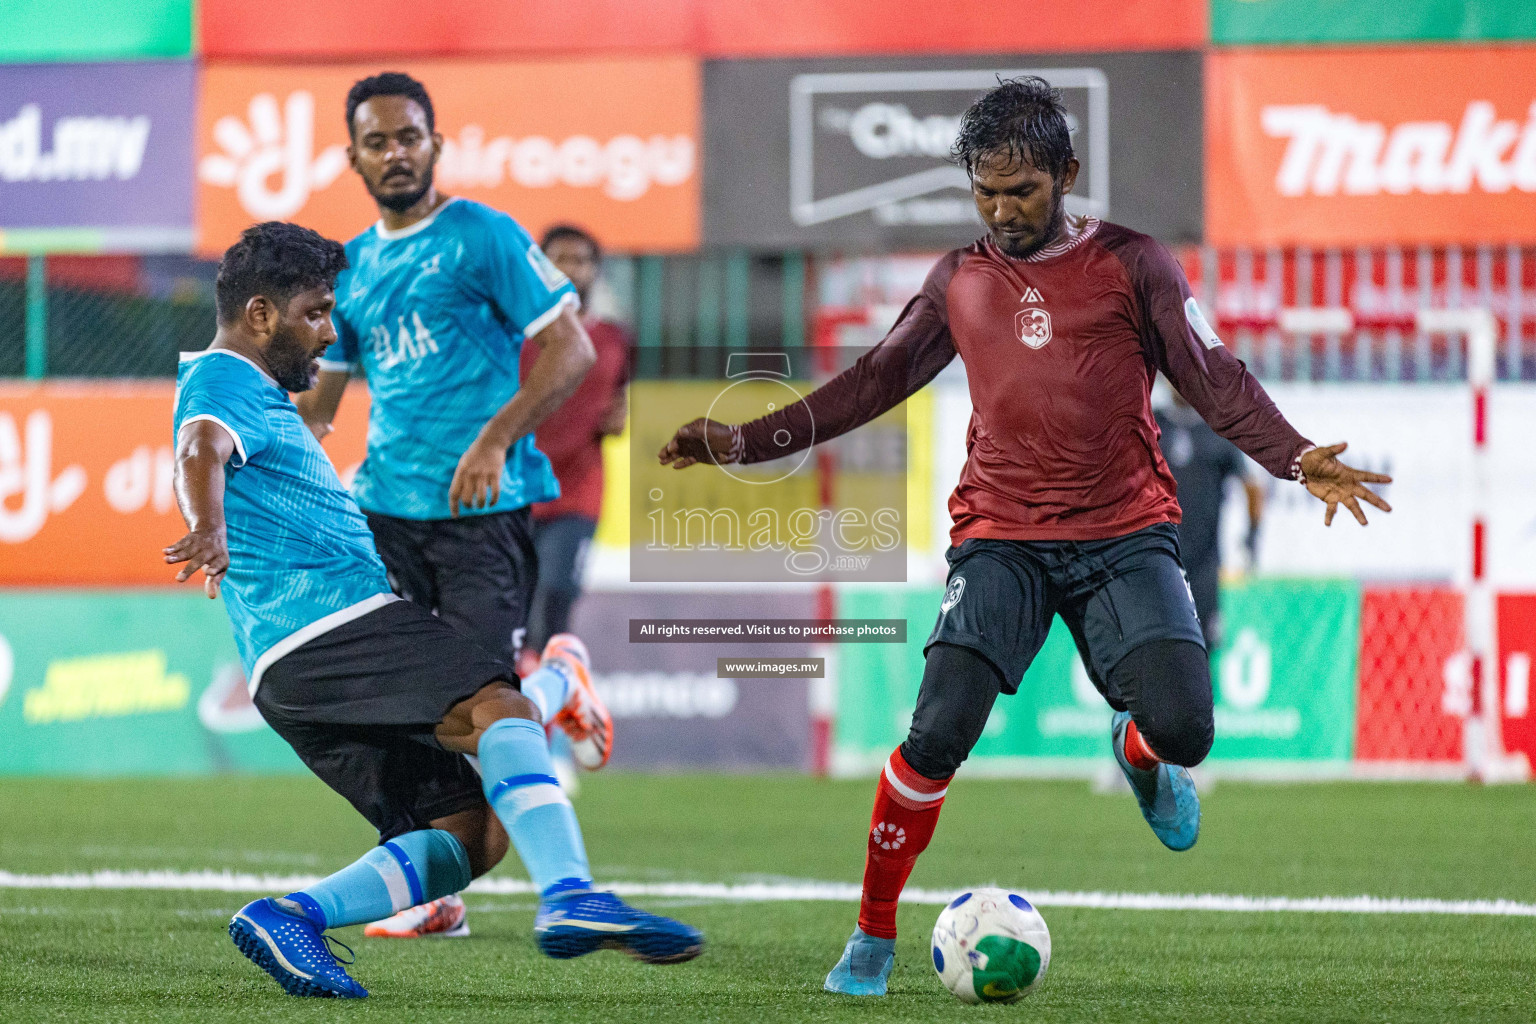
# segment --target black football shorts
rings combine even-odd
[[[379,831],[381,842],[484,802],[478,772],[464,755],[443,750],[434,739],[434,729],[451,708],[497,679],[517,686],[514,671],[416,604],[400,599],[317,636],[274,662],[263,675],[253,701],[263,717],[318,777],[352,804]]]

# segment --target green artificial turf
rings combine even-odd
[[[394,1021],[739,1021],[745,1022],[1018,1020],[1063,1021],[1536,1021],[1536,918],[1045,909],[1055,950],[1043,991],[1014,1006],[966,1007],[944,993],[928,963],[927,940],[937,906],[905,906],[892,996],[874,1002],[827,995],[819,987],[855,920],[853,903],[754,903],[636,900],[704,928],[706,954],[691,964],[653,969],[608,952],[568,963],[545,960],[532,947],[532,897],[470,895],[472,939],[429,942],[363,940],[357,927],[336,933],[359,952],[355,974],[374,994],[358,1004],[292,1000],[236,953],[223,930],[228,916],[250,897],[242,894],[0,888],[0,1020],[115,1021],[385,1020]],[[991,883],[1031,890],[1536,899],[1536,790],[1425,784],[1219,785],[1205,795],[1204,833],[1195,851],[1175,856],[1157,845],[1127,794],[1096,795],[1082,782],[962,781],[952,786],[938,834],[914,873],[912,885],[944,889]],[[339,799],[308,778],[220,778],[193,780],[0,780],[0,870],[31,874],[113,869],[224,869],[261,874],[323,874],[358,856],[373,841],[369,828]],[[783,878],[856,882],[873,783],[766,777],[601,775],[590,777],[577,803],[598,878],[613,881],[738,881]],[[520,877],[511,860],[495,874]]]

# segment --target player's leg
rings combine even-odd
[[[1112,749],[1154,834],[1172,850],[1188,850],[1198,839],[1200,816],[1198,796],[1187,768],[1199,763],[1208,751],[1214,734],[1214,713],[1209,668],[1202,632],[1178,559],[1176,534],[1172,526],[1158,525],[1115,540],[1085,544],[1062,570],[1075,581],[1060,610],[1079,647],[1089,674],[1116,712],[1112,724]]]
[[[439,597],[438,614],[443,620],[510,665],[517,662],[539,574],[539,559],[528,509],[436,522],[426,554],[434,569]],[[521,692],[538,707],[540,721],[560,726],[576,741],[593,740],[597,752],[586,766],[601,767],[612,748],[612,718],[593,688],[586,648],[570,634],[553,638],[544,647],[537,668],[520,681]]]
[[[1043,644],[1052,612],[1043,575],[1018,543],[1002,541],[968,541],[948,554],[951,570],[938,622],[927,643],[924,674],[908,737],[889,757],[879,780],[867,839],[866,864],[858,925],[823,986],[829,991],[858,995],[884,995],[894,960],[897,900],[919,856],[932,838],[950,779],[978,741],[999,692],[1014,693],[1028,665]]]
[[[535,927],[536,942],[547,955],[565,959],[613,946],[650,963],[678,962],[696,957],[702,948],[702,934],[687,925],[629,907],[610,893],[595,891],[579,826],[570,802],[553,776],[548,746],[533,703],[506,683],[498,680],[453,706],[434,732],[443,749],[478,755],[485,797],[503,824],[542,900]]]
[[[581,594],[586,560],[597,523],[589,517],[571,514],[535,522],[533,531],[538,561],[538,582],[529,623],[529,646],[538,651],[556,634],[569,632],[571,612]]]

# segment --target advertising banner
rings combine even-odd
[[[671,619],[801,619],[814,617],[814,594],[808,589],[771,593],[650,591],[631,587],[585,595],[576,608],[571,626],[588,644],[594,667],[594,684],[614,716],[616,741],[611,765],[616,768],[654,770],[804,770],[810,763],[809,683],[805,678],[720,678],[719,659],[748,655],[752,658],[806,657],[812,649],[809,644],[673,643],[629,643],[629,620],[636,617]]]
[[[0,62],[87,60],[187,56],[192,52],[193,22],[193,0],[76,0],[66,3],[8,2],[3,10],[4,31],[0,35]]]
[[[1224,590],[1223,613],[1228,641],[1213,660],[1216,707],[1216,741],[1207,764],[1238,772],[1304,763],[1323,770],[1349,761],[1353,752],[1356,666],[1359,630],[1359,589],[1352,581],[1263,579]],[[1085,762],[1107,759],[1111,710],[1088,677],[1067,628],[1057,618],[1045,644],[1013,697],[1001,696],[966,767],[973,772],[1082,772]],[[905,738],[923,671],[922,640],[931,630],[943,592],[942,587],[880,591],[862,588],[844,593],[839,613],[857,617],[904,616],[909,619],[909,644],[849,646],[838,654],[838,708],[833,765],[844,773],[874,768]]]
[[[486,203],[513,216],[535,236],[555,221],[585,224],[610,250],[683,251],[699,243],[699,74],[697,62],[684,58],[476,62],[452,61],[387,62],[388,69],[410,72],[428,87],[444,142],[435,180],[448,193]],[[203,70],[197,157],[198,250],[211,256],[220,253],[250,223],[271,219],[292,220],[345,242],[377,220],[377,210],[359,178],[348,169],[345,97],[352,83],[387,67],[377,63],[313,66],[210,65]]]
[[[172,492],[173,455],[171,424],[174,387],[170,382],[134,384],[90,383],[0,384],[0,585],[173,585],[174,570],[164,564],[160,550],[186,532]],[[325,446],[345,480],[350,480],[364,454],[368,404],[366,387],[353,384]]]
[[[1536,8],[1524,0],[1402,0],[1388,4],[1364,4],[1342,0],[1210,0],[1211,33],[1213,41],[1220,44],[1486,40],[1536,39]]]
[[[1075,189],[1066,199],[1069,211],[1110,218],[1168,241],[1194,241],[1201,235],[1201,64],[1198,52],[1128,53],[712,62],[705,67],[706,169],[704,232],[706,243],[757,248],[937,249],[966,244],[982,233],[965,171],[947,160],[963,111],[1002,76],[1038,74],[1062,90],[1074,132],[1074,147],[1082,166]]]
[[[688,53],[706,57],[795,56],[867,53],[999,52],[1011,50],[1122,49],[1142,50],[1198,47],[1205,41],[1205,0],[1089,0],[1030,11],[1031,16],[1001,17],[990,0],[950,0],[942,4],[896,6],[879,0],[793,0],[723,3],[712,0],[520,0],[516,3],[473,0],[448,4],[425,4],[403,0],[278,0],[256,5],[235,0],[205,0],[200,6],[201,52],[218,59],[274,59],[362,57],[382,53],[402,55],[465,54],[566,54],[575,49],[608,53]]]
[[[1498,659],[1501,676],[1502,730],[1505,749],[1524,753],[1532,764],[1536,766],[1536,717],[1531,708],[1531,663],[1536,654],[1536,593],[1499,595],[1497,603],[1498,641]]]
[[[250,702],[224,606],[197,593],[175,594],[138,591],[96,592],[30,590],[0,594],[0,774],[137,775],[193,774],[216,771],[297,772],[306,770],[288,745],[269,729]]]
[[[1206,80],[1206,203],[1208,240],[1217,245],[1525,244],[1536,240],[1536,219],[1529,216],[1536,187],[1536,46],[1491,48],[1447,47],[1226,52],[1209,56]]]
[[[192,132],[195,74],[191,61],[0,66],[0,252],[67,250],[165,251],[188,249],[192,238]]]

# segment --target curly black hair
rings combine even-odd
[[[320,286],[333,287],[337,276],[349,263],[342,244],[327,238],[310,229],[284,222],[270,221],[247,228],[236,243],[225,251],[220,263],[215,286],[217,315],[220,323],[228,324],[235,320],[253,296],[263,295],[282,308],[298,293]]]
[[[402,96],[414,101],[422,108],[426,118],[428,132],[435,132],[435,111],[424,84],[403,72],[383,72],[357,81],[349,91],[346,102],[346,120],[349,137],[354,137],[354,118],[357,108],[363,103],[376,96]]]
[[[1074,156],[1067,114],[1060,92],[1039,76],[1024,76],[1003,81],[965,110],[951,154],[953,160],[972,173],[980,160],[995,155],[1005,155],[1010,162],[1025,159],[1058,180],[1065,174],[1068,163]]]
[[[591,248],[594,258],[601,261],[602,257],[602,247],[595,237],[584,228],[568,223],[560,223],[551,226],[545,231],[540,242],[540,248],[547,249],[553,242],[564,239],[575,239],[586,243]]]

